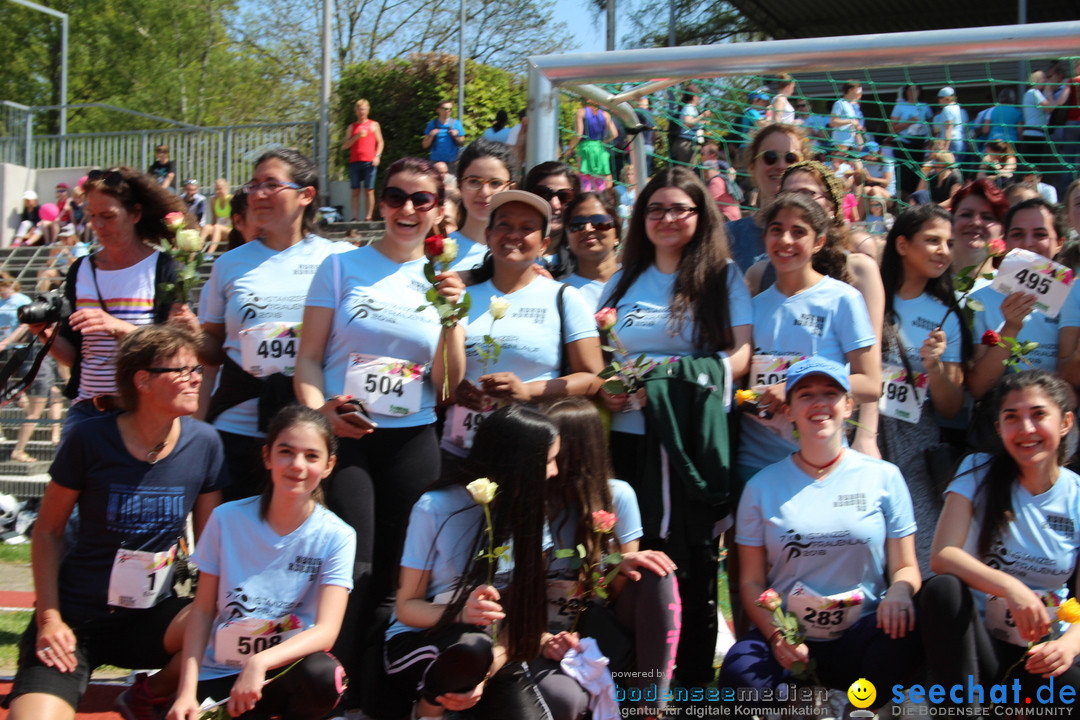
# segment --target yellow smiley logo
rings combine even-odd
[[[870,706],[876,698],[876,689],[873,684],[864,678],[860,678],[849,687],[847,694],[849,700],[853,706],[860,709],[864,709]]]

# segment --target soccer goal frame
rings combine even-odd
[[[639,126],[632,103],[637,99],[691,79],[792,72],[830,72],[899,67],[1075,55],[1080,47],[1080,21],[1062,22],[770,41],[533,56],[528,59],[528,97],[527,166],[559,157],[558,96],[561,89],[594,101],[617,116],[628,129]],[[645,183],[645,150],[638,134],[634,135],[630,155],[641,188]],[[595,84],[638,82],[634,87],[615,94]]]

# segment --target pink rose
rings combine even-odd
[[[778,593],[774,589],[769,588],[760,595],[755,604],[764,609],[771,611],[775,611],[781,607],[782,601]]]
[[[596,321],[599,330],[603,331],[607,331],[612,329],[616,323],[617,315],[615,308],[607,307],[595,313],[594,317]]]
[[[995,257],[1003,256],[1006,252],[1006,246],[1005,241],[1001,238],[995,238],[987,242],[987,249],[990,256]]]
[[[617,519],[614,513],[599,510],[592,513],[593,530],[598,533],[608,533],[612,531]]]
[[[170,212],[164,216],[164,223],[167,228],[175,232],[183,228],[186,223],[185,215],[180,212]]]

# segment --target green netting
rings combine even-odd
[[[936,156],[940,167],[951,166],[967,180],[986,175],[1005,185],[1022,180],[1030,168],[1040,173],[1044,183],[1061,185],[1080,174],[1080,123],[1067,124],[1066,116],[1080,117],[1080,110],[1065,84],[1057,82],[1049,92],[1043,84],[1038,89],[1052,101],[1058,88],[1064,88],[1065,103],[1053,110],[1044,127],[1022,125],[1024,97],[1031,98],[1028,72],[1046,71],[1054,60],[1034,60],[1026,62],[1004,61],[805,74],[793,72],[796,88],[789,101],[797,108],[796,121],[808,134],[816,158],[843,171],[843,164],[851,165],[854,176],[865,161],[863,154],[876,143],[888,164],[895,165],[892,198],[900,202],[899,165],[906,162],[920,180],[933,175],[936,168],[925,164],[927,152],[948,150],[933,136],[911,156],[898,147],[900,139],[889,121],[904,86],[917,85],[921,90],[919,102],[929,113],[928,129],[933,133],[941,129],[939,90],[951,86],[964,117],[963,134],[957,153]],[[712,110],[712,116],[697,127],[694,157],[685,164],[700,167],[703,143],[715,142],[722,160],[735,168],[739,175],[739,185],[747,191],[743,205],[748,208],[753,196],[742,150],[756,128],[747,119],[754,93],[767,94],[769,104],[782,83],[774,76],[746,76],[694,80],[649,96],[657,127],[654,136],[654,170],[675,162],[669,150],[669,129],[681,126],[682,98],[688,87],[697,87],[699,111]],[[846,148],[836,145],[839,134],[828,127],[835,101],[841,98],[846,82],[860,82],[863,92],[859,105],[865,125],[861,140]],[[1045,141],[1027,141],[1020,133],[1027,129],[1045,132]],[[626,143],[621,137],[613,153],[616,169],[629,159],[617,149]],[[854,181],[851,192],[861,199],[868,196],[865,183]],[[990,140],[1007,143],[1000,154],[987,156]],[[1072,58],[1058,60],[1066,77],[1073,77]],[[626,91],[634,84],[603,85],[610,92]],[[576,107],[581,99],[564,92],[562,101]],[[562,127],[564,149],[573,134],[572,127]],[[1012,122],[1020,114],[1021,126]]]

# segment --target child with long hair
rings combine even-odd
[[[606,435],[597,407],[583,397],[570,397],[549,403],[544,413],[556,423],[560,433],[559,474],[548,482],[547,507],[554,550],[585,547],[582,565],[575,570],[567,559],[551,557],[548,566],[549,631],[555,632],[576,628],[584,636],[596,637],[600,649],[611,660],[611,668],[644,693],[647,687],[656,687],[656,701],[640,703],[646,717],[657,717],[666,705],[664,698],[670,685],[681,624],[681,607],[674,570],[676,564],[662,551],[639,550],[639,538],[643,535],[636,495],[627,482],[612,478],[608,456]],[[620,553],[619,573],[604,590],[608,598],[600,598],[590,568],[597,568],[610,553]],[[604,516],[595,513],[611,513],[615,516],[610,535],[596,530]]]
[[[279,716],[285,720],[314,720],[325,716],[335,705],[344,689],[344,672],[339,662],[328,652],[338,636],[351,586],[356,533],[322,505],[322,483],[334,467],[337,440],[327,420],[317,410],[291,404],[270,420],[262,459],[270,478],[261,495],[224,504],[214,511],[192,558],[201,571],[191,616],[185,632],[180,687],[168,720],[197,720],[201,715],[200,700],[227,698],[230,715],[257,718]]]
[[[907,481],[920,531],[916,544],[921,570],[928,575],[931,538],[940,510],[939,490],[934,486],[925,450],[939,443],[940,431],[934,411],[946,419],[956,416],[964,406],[963,365],[971,356],[971,338],[963,321],[951,283],[951,214],[937,206],[928,204],[908,208],[898,218],[886,240],[881,269],[886,298],[883,368],[886,384],[880,421],[879,444],[883,458],[899,466]]]
[[[984,688],[1013,676],[1021,685],[1021,696],[1033,696],[1051,677],[1056,688],[1075,687],[1080,683],[1080,625],[1062,626],[1056,609],[1068,596],[1070,579],[1075,587],[1080,539],[1080,477],[1062,466],[1067,459],[1064,440],[1074,422],[1075,395],[1065,381],[1042,369],[1004,376],[994,392],[995,424],[1004,450],[995,454],[975,454],[965,458],[948,490],[934,542],[931,566],[938,575],[928,581],[919,598],[921,632],[927,652],[929,682],[949,686],[976,676]],[[1048,704],[1058,704],[1059,695],[1052,692]]]
[[[571,644],[566,635],[545,638],[546,620],[543,556],[545,489],[547,480],[557,474],[556,460],[560,443],[557,427],[541,414],[520,404],[498,409],[479,426],[474,443],[460,473],[440,480],[413,505],[402,553],[394,617],[386,635],[386,671],[403,694],[416,699],[412,718],[442,718],[445,712],[469,710],[478,717],[551,718],[557,720],[578,718],[587,708],[588,695],[575,681],[557,671],[557,664]],[[465,485],[483,477],[498,485],[487,514]],[[512,547],[496,561],[484,557],[490,547]],[[487,628],[498,624],[497,645]],[[487,535],[485,517],[490,517],[491,536]]]

